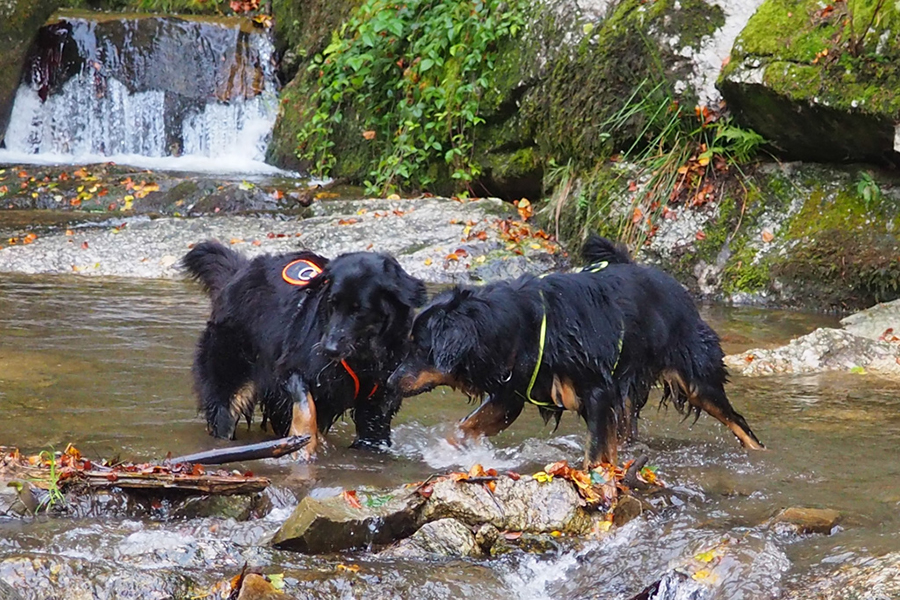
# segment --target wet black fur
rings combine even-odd
[[[545,419],[560,416],[550,397],[553,374],[571,379],[581,400],[580,415],[586,420],[591,436],[590,459],[595,461],[609,434],[621,439],[636,432],[636,419],[651,390],[666,370],[673,370],[749,431],[743,418],[733,410],[723,390],[727,375],[718,336],[701,318],[690,296],[675,279],[656,268],[634,264],[622,248],[599,236],[591,236],[582,253],[587,264],[610,263],[599,271],[549,275],[541,278],[528,275],[479,287],[455,287],[435,297],[420,313],[413,324],[411,350],[391,379],[392,383],[431,367],[451,376],[470,394],[485,396],[505,409],[507,426],[519,415],[525,403],[524,395],[538,358],[540,323],[546,310],[547,332],[542,364],[531,397],[550,404],[552,408],[540,408]],[[681,410],[688,399],[683,391],[667,384],[665,390]]]
[[[211,315],[197,345],[193,373],[200,410],[205,414],[211,435],[233,439],[239,417],[251,418],[256,401],[262,404],[264,419],[270,420],[276,436],[285,436],[290,429],[293,403],[309,391],[316,404],[318,430],[325,432],[346,410],[351,410],[358,434],[354,445],[382,446],[390,443],[390,423],[400,404],[399,394],[386,390],[385,381],[397,364],[410,327],[413,309],[426,301],[424,283],[408,275],[391,256],[365,252],[345,254],[331,261],[311,252],[302,251],[283,255],[264,255],[250,260],[219,243],[210,241],[196,245],[182,260],[183,267],[208,293],[212,302]],[[284,265],[302,257],[325,269],[305,287],[288,284],[281,276]],[[344,358],[360,379],[359,397],[354,399],[354,381],[339,362]],[[235,394],[249,384],[253,403],[241,407]]]

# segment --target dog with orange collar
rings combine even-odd
[[[279,255],[262,255],[251,260],[215,241],[198,243],[181,261],[185,271],[205,289],[212,302],[211,315],[198,343],[193,369],[195,390],[211,436],[233,439],[241,416],[250,422],[257,403],[262,406],[263,424],[270,421],[276,436],[311,435],[311,442],[304,452],[310,456],[316,452],[318,433],[324,433],[348,409],[356,426],[355,447],[375,448],[390,445],[390,422],[400,406],[400,396],[383,384],[399,363],[411,323],[413,310],[426,300],[425,284],[407,274],[392,256],[369,252],[344,254],[331,261],[308,250]]]

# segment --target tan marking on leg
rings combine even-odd
[[[706,398],[700,396],[694,386],[688,387],[679,373],[674,371],[668,371],[663,375],[672,385],[676,385],[687,397],[688,403],[692,406],[697,407],[718,420],[731,430],[743,447],[756,450],[764,450],[763,446],[751,436],[749,431],[740,426],[731,416],[727,414],[713,402]]]
[[[443,385],[457,386],[457,382],[450,375],[442,373],[435,369],[426,369],[414,375],[407,375],[401,378],[399,385],[400,390],[404,394],[417,394],[424,390]]]
[[[578,412],[581,408],[581,401],[575,391],[573,382],[567,377],[559,377],[554,374],[551,389],[551,398],[556,405],[565,409]]]
[[[692,405],[697,406],[721,422],[730,429],[744,447],[749,449],[758,450],[765,449],[759,443],[750,436],[748,432],[737,423],[729,416],[724,413],[720,408],[710,401],[694,394],[688,396],[689,401]]]
[[[503,405],[489,400],[484,402],[464,419],[459,422],[458,429],[464,439],[472,439],[482,436],[493,436],[507,428],[518,415],[518,411],[514,415]]]
[[[311,394],[307,392],[305,400],[293,403],[292,414],[292,420],[288,435],[308,435],[310,439],[309,443],[302,449],[298,453],[299,457],[308,460],[314,457],[318,446],[318,434],[316,410],[315,404]]]
[[[592,438],[591,433],[588,433],[585,452],[584,469],[588,470],[599,464],[606,464],[617,465],[617,451],[618,441],[614,431],[607,431],[606,439],[602,447],[598,448],[598,453],[591,457]]]
[[[248,381],[234,393],[231,399],[231,405],[230,412],[236,424],[239,423],[242,417],[247,420],[249,426],[251,420],[255,409],[256,399],[256,390],[253,381]]]

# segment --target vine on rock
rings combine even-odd
[[[367,183],[370,192],[388,192],[399,188],[426,187],[437,179],[432,165],[446,163],[450,176],[465,185],[479,175],[480,167],[473,159],[473,140],[476,127],[484,122],[481,102],[501,41],[515,37],[524,25],[523,13],[515,5],[522,0],[366,0],[333,36],[328,48],[315,57],[308,70],[319,79],[311,100],[311,110],[298,136],[298,158],[310,161],[315,175],[328,176],[335,165],[335,133],[348,114],[361,123],[359,133],[373,149]]]

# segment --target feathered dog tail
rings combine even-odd
[[[586,264],[594,264],[606,261],[611,264],[625,264],[633,262],[629,253],[625,247],[599,235],[591,233],[583,246],[582,252],[582,256]]]
[[[181,265],[186,270],[190,277],[200,283],[210,297],[215,297],[235,274],[247,263],[247,259],[216,241],[205,241],[195,246],[182,258]]]

